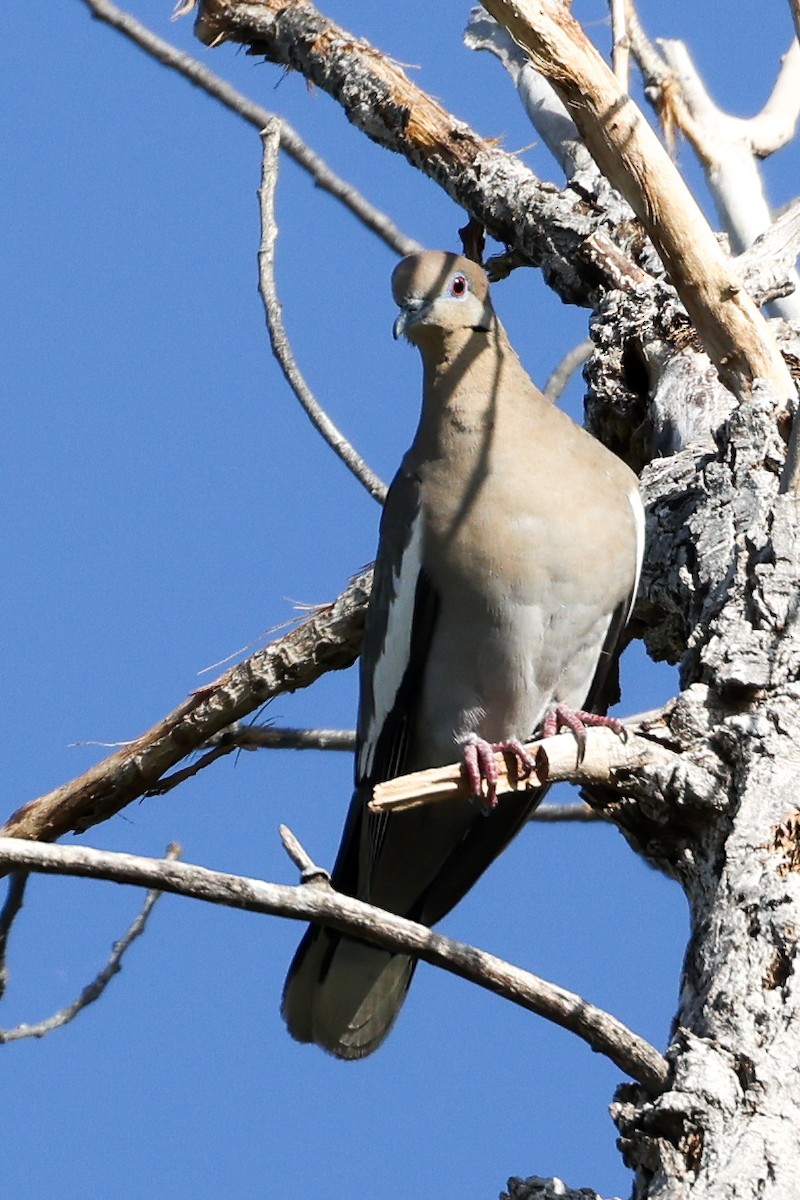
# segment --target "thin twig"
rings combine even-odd
[[[263,748],[276,749],[338,751],[353,752],[355,748],[355,731],[342,729],[308,729],[262,725],[247,725],[238,723],[213,738],[213,744],[251,751]]]
[[[282,308],[277,295],[274,268],[277,227],[274,208],[274,196],[277,174],[280,133],[279,121],[272,119],[262,133],[263,149],[261,184],[259,191],[262,236],[259,252],[259,289],[263,301],[272,349],[286,379],[313,425],[349,469],[375,499],[382,503],[386,494],[386,485],[375,475],[324,411],[308,386],[295,361],[283,323]]]
[[[158,62],[177,72],[255,127],[260,133],[272,119],[280,119],[281,148],[311,176],[317,186],[341,202],[368,228],[380,237],[391,249],[404,256],[421,249],[420,244],[402,232],[387,215],[367,200],[358,190],[335,173],[304,141],[289,122],[255,103],[190,55],[181,51],[154,33],[128,13],[107,0],[83,0],[93,15],[123,34]]]
[[[155,797],[165,795],[188,779],[193,777],[216,761],[238,748],[234,743],[228,744],[218,744],[204,754],[193,763],[164,777],[156,784],[146,789],[142,795],[148,797]]]
[[[75,1000],[48,1018],[35,1024],[23,1024],[11,1029],[0,1029],[0,1044],[31,1037],[40,1038],[72,1021],[81,1011],[100,997],[113,976],[121,970],[121,960],[132,942],[144,932],[148,918],[155,904],[162,894],[159,889],[153,888],[148,892],[141,910],[121,939],[114,943],[111,954],[106,964],[92,982],[84,988]],[[167,849],[163,861],[176,861],[180,854],[180,847],[172,843]]]
[[[594,345],[591,339],[586,339],[565,354],[548,378],[543,390],[545,396],[552,401],[558,400],[574,372],[583,364],[592,352]]]
[[[27,872],[16,872],[10,877],[6,898],[0,916],[0,998],[2,998],[7,984],[8,974],[6,955],[9,935],[12,925],[22,906],[26,887],[29,876]]]
[[[327,888],[304,885],[293,887],[217,872],[190,864],[164,861],[80,847],[67,847],[4,838],[0,840],[0,866],[92,878],[142,886],[250,911],[312,921],[341,930],[390,950],[414,955],[475,983],[571,1031],[656,1095],[665,1089],[670,1068],[662,1054],[612,1016],[570,992],[479,949],[437,934],[427,927],[383,911]]]
[[[315,864],[294,833],[286,825],[282,824],[279,827],[279,832],[284,848],[291,859],[301,873],[301,883],[306,884],[312,883],[330,886],[330,874],[322,868]]]

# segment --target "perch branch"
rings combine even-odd
[[[307,687],[327,671],[348,668],[360,652],[364,613],[371,584],[371,571],[360,574],[334,602],[320,607],[301,624],[226,672],[219,680],[194,692],[160,722],[70,782],[20,807],[0,829],[0,835],[51,841],[70,831],[82,831],[108,818],[156,785],[169,770],[221,731],[252,712],[277,695]]]
[[[191,56],[181,51],[154,33],[128,13],[108,0],[83,0],[93,16],[116,29],[158,62],[178,73],[260,131],[272,120],[280,120],[281,147],[295,162],[311,176],[317,186],[341,202],[359,220],[397,253],[404,256],[421,248],[417,242],[403,233],[390,218],[332,170],[304,141],[289,122],[252,101]]]
[[[386,485],[374,474],[351,444],[327,415],[311,391],[297,365],[287,336],[282,316],[282,307],[278,298],[275,277],[275,249],[278,231],[275,215],[274,196],[277,177],[280,136],[279,122],[273,118],[262,133],[263,147],[261,185],[259,191],[261,222],[261,243],[258,255],[259,267],[259,289],[263,302],[272,350],[288,383],[313,425],[336,454],[374,499],[382,503],[387,491]]]
[[[627,731],[624,739],[608,728],[596,727],[587,730],[584,756],[580,758],[577,740],[572,733],[564,733],[531,743],[526,748],[536,762],[535,770],[527,777],[520,777],[515,756],[497,752],[495,757],[498,773],[497,790],[498,798],[506,793],[566,781],[583,786],[613,786],[617,777],[654,766],[675,766],[681,761],[680,756],[657,741]],[[370,807],[377,811],[398,811],[457,798],[468,799],[471,793],[461,765],[452,765],[415,772],[376,785]]]
[[[670,1067],[657,1050],[609,1014],[588,1003],[580,997],[481,950],[435,933],[428,928],[323,887],[305,884],[293,887],[212,871],[198,866],[78,847],[52,846],[0,837],[0,865],[8,870],[19,869],[94,878],[136,885],[250,911],[322,923],[396,952],[406,952],[454,973],[570,1030],[655,1094],[665,1090]]]
[[[141,910],[121,939],[114,943],[111,954],[106,964],[92,982],[85,987],[74,1001],[43,1021],[32,1024],[23,1024],[10,1029],[0,1029],[0,1044],[27,1038],[40,1038],[72,1021],[82,1010],[100,998],[109,982],[121,969],[121,960],[132,942],[144,932],[148,918],[155,904],[162,894],[158,889],[152,889],[148,892]],[[180,848],[172,843],[167,849],[164,861],[174,861],[180,856]]]

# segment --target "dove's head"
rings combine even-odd
[[[403,333],[414,344],[422,343],[437,330],[441,333],[460,331],[489,331],[495,320],[490,298],[487,276],[480,266],[464,257],[440,251],[425,251],[405,257],[397,266],[392,277],[393,296],[401,311],[394,324],[393,331],[396,339]]]

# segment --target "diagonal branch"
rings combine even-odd
[[[259,265],[259,289],[263,301],[272,350],[288,383],[313,425],[333,450],[374,499],[384,502],[387,486],[376,476],[325,412],[307,384],[296,363],[283,322],[282,307],[278,298],[274,270],[275,252],[278,230],[275,216],[274,195],[277,177],[280,136],[279,122],[273,118],[262,133],[263,149],[261,184],[259,191],[261,222],[261,243],[258,255]]]
[[[195,31],[202,42],[214,46],[226,40],[247,44],[251,52],[302,74],[341,105],[350,121],[373,141],[403,156],[414,166],[436,182],[494,238],[520,251],[530,263],[541,266],[549,282],[567,302],[585,304],[604,282],[582,251],[586,236],[607,223],[600,207],[588,204],[585,196],[568,188],[561,191],[539,180],[516,156],[499,149],[496,142],[483,138],[411,81],[396,62],[327,17],[308,0],[261,0],[257,5],[240,0],[199,0]],[[622,245],[640,234],[628,221],[615,230]]]
[[[189,695],[179,706],[151,728],[72,781],[20,807],[0,829],[1,835],[51,841],[70,831],[81,831],[109,818],[157,784],[163,775],[225,728],[256,710],[276,695],[306,687],[328,671],[350,667],[360,651],[364,614],[371,584],[371,570],[360,574],[334,602],[320,607],[306,620],[226,673],[219,680]]]
[[[161,64],[177,72],[255,127],[261,132],[271,120],[279,120],[281,147],[299,166],[310,174],[317,186],[338,200],[392,249],[402,256],[420,250],[420,244],[402,232],[387,215],[370,202],[351,184],[342,179],[304,141],[289,122],[252,101],[191,56],[181,51],[151,31],[130,14],[108,0],[83,0],[94,16],[117,30]]]
[[[408,953],[465,978],[573,1032],[656,1095],[668,1086],[669,1064],[655,1048],[612,1016],[580,997],[481,950],[435,933],[425,926],[375,908],[315,882],[293,887],[217,872],[193,865],[78,847],[51,846],[0,837],[0,867],[111,880],[164,891],[248,911],[313,921],[341,930],[391,950]]]

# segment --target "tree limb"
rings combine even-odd
[[[296,363],[283,322],[282,307],[278,298],[274,271],[275,249],[278,232],[275,214],[274,195],[277,178],[280,125],[276,119],[271,119],[262,134],[263,149],[261,183],[259,191],[261,222],[261,243],[258,254],[259,268],[259,289],[263,302],[272,350],[290,387],[317,431],[373,498],[383,503],[387,489],[325,412],[308,386]]]
[[[0,829],[2,835],[51,841],[70,831],[82,831],[106,819],[155,786],[166,772],[226,727],[249,714],[275,696],[309,686],[325,672],[349,667],[359,654],[366,605],[371,583],[371,570],[360,574],[333,603],[320,606],[312,615],[288,633],[229,670],[220,679],[189,695],[179,706],[151,728],[72,781],[20,807]]]
[[[674,106],[677,123],[691,143],[701,163],[722,224],[729,235],[734,253],[741,253],[771,226],[772,214],[766,196],[759,160],[776,150],[793,135],[800,112],[800,45],[795,41],[786,55],[772,95],[760,113],[749,119],[734,117],[722,111],[711,99],[685,45],[677,40],[663,40],[660,46],[676,86],[680,88],[685,104]],[[789,320],[800,315],[800,300],[796,294],[774,308],[775,313]],[[795,289],[800,281],[792,266],[790,273]]]
[[[584,753],[582,757],[577,739],[569,732],[532,742],[525,747],[536,763],[535,771],[525,778],[520,774],[515,756],[497,752],[495,757],[498,773],[497,789],[498,799],[506,793],[566,781],[588,787],[597,786],[614,787],[618,778],[652,767],[675,768],[684,761],[681,756],[655,740],[641,736],[627,730],[624,738],[608,728],[595,727],[587,729]],[[471,793],[462,766],[454,765],[424,770],[376,784],[370,806],[373,810],[397,812],[427,804],[459,798],[468,799]],[[634,717],[628,724],[633,725],[638,721]]]
[[[629,89],[630,40],[627,27],[626,0],[609,0],[609,4],[612,27],[612,64],[613,72],[622,91],[627,93]]]
[[[786,404],[796,395],[789,371],[761,314],[744,291],[704,217],[666,151],[632,99],[621,91],[612,73],[565,5],[544,4],[538,0],[486,0],[485,6],[527,52],[536,68],[553,82],[600,169],[628,201],[649,234],[690,317],[723,381],[739,397],[749,397],[755,379],[765,380]]]
[[[404,156],[414,166],[434,180],[497,240],[522,252],[530,263],[541,267],[549,283],[569,302],[586,304],[603,282],[594,266],[585,260],[582,249],[586,236],[605,223],[602,208],[589,206],[584,195],[541,182],[516,156],[503,151],[455,117],[411,81],[396,62],[319,12],[309,0],[262,0],[257,6],[241,0],[199,0],[195,32],[203,43],[214,46],[226,40],[249,44],[250,51],[286,68],[298,71],[342,105],[349,120],[373,141]],[[635,233],[628,221],[617,230],[623,243]]]
[[[83,0],[93,16],[116,29],[158,62],[177,72],[255,127],[260,132],[272,120],[279,120],[281,147],[299,166],[310,174],[317,186],[341,202],[360,221],[400,255],[405,256],[421,248],[419,243],[402,232],[388,216],[362,196],[354,186],[341,178],[304,141],[289,122],[252,101],[193,57],[181,51],[151,31],[130,14],[107,0]]]
[[[250,911],[318,922],[352,934],[391,950],[411,954],[469,980],[573,1032],[656,1095],[668,1085],[669,1065],[657,1050],[609,1014],[588,1003],[580,997],[481,950],[438,934],[430,929],[331,890],[328,884],[313,882],[294,887],[213,871],[202,867],[80,847],[51,846],[12,838],[0,838],[0,867],[110,880],[149,888]]]

